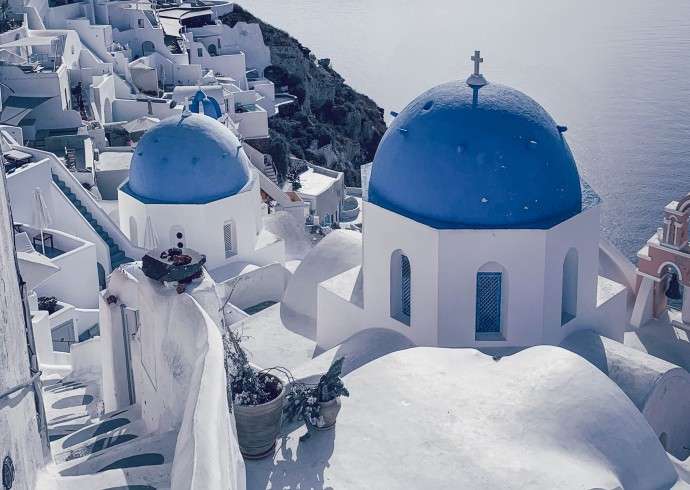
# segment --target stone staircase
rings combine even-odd
[[[138,405],[128,406],[110,413],[102,413],[100,374],[88,374],[84,377],[71,374],[63,378],[61,373],[43,372],[43,398],[46,405],[52,462],[41,476],[36,488],[58,490],[166,490],[170,488],[170,477],[177,435],[174,431],[158,434],[148,434]]]
[[[266,157],[264,160],[264,167],[263,172],[274,184],[279,185],[276,168],[272,161]]]
[[[63,193],[78,210],[96,232],[103,240],[109,248],[112,270],[116,269],[119,265],[134,261],[130,258],[125,255],[125,254],[115,242],[105,229],[101,226],[93,216],[72,191],[66,183],[54,174],[52,176],[53,180]]]

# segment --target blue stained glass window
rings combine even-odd
[[[501,304],[502,272],[478,272],[476,286],[476,324],[475,328],[477,333],[501,333]]]

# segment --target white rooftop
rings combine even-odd
[[[132,156],[132,152],[120,152],[106,151],[99,154],[99,159],[96,163],[96,167],[98,171],[126,170],[129,169]]]
[[[304,442],[298,441],[305,427],[284,427],[287,436],[280,440],[273,459],[246,462],[248,488],[260,488],[429,489],[488,488],[515,489],[576,488],[622,488],[629,489],[671,488],[679,477],[651,428],[626,395],[606,376],[582,358],[560,348],[540,346],[497,360],[471,349],[414,348],[388,354],[344,376],[351,396],[342,400],[342,407],[335,430],[317,433]]]
[[[299,175],[301,187],[298,192],[305,195],[316,196],[322,193],[332,186],[336,181],[337,179],[326,174],[315,171],[311,168]]]

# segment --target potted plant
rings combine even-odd
[[[299,439],[304,440],[310,437],[313,430],[327,430],[333,428],[341,407],[340,396],[350,396],[342,381],[341,375],[344,358],[343,356],[332,363],[328,371],[322,376],[316,385],[310,385],[302,383],[294,383],[286,398],[287,402],[284,411],[287,420],[292,421],[299,417],[305,422],[308,432]]]
[[[49,297],[43,296],[38,297],[38,309],[47,311],[50,316],[61,308],[57,301],[56,297],[52,296]]]
[[[349,396],[349,392],[342,381],[341,376],[343,363],[345,358],[342,357],[333,362],[326,374],[321,377],[319,382],[316,387],[316,392],[319,405],[319,424],[315,427],[320,430],[330,429],[335,425],[336,419],[341,407],[340,395]]]
[[[245,458],[256,459],[266,457],[273,453],[276,439],[280,432],[281,420],[285,389],[280,379],[266,371],[260,371],[252,367],[240,343],[239,333],[229,331],[224,335],[226,370],[228,378],[228,396],[235,419],[240,450]]]

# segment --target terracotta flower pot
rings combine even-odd
[[[275,447],[275,442],[281,428],[281,417],[285,392],[284,386],[279,381],[280,393],[271,401],[258,405],[233,405],[239,444],[241,452],[246,459],[259,459],[271,455]]]
[[[316,427],[319,430],[328,430],[334,427],[339,412],[341,408],[341,402],[339,397],[338,397],[326,402],[319,402],[320,410],[320,415],[319,422]]]

